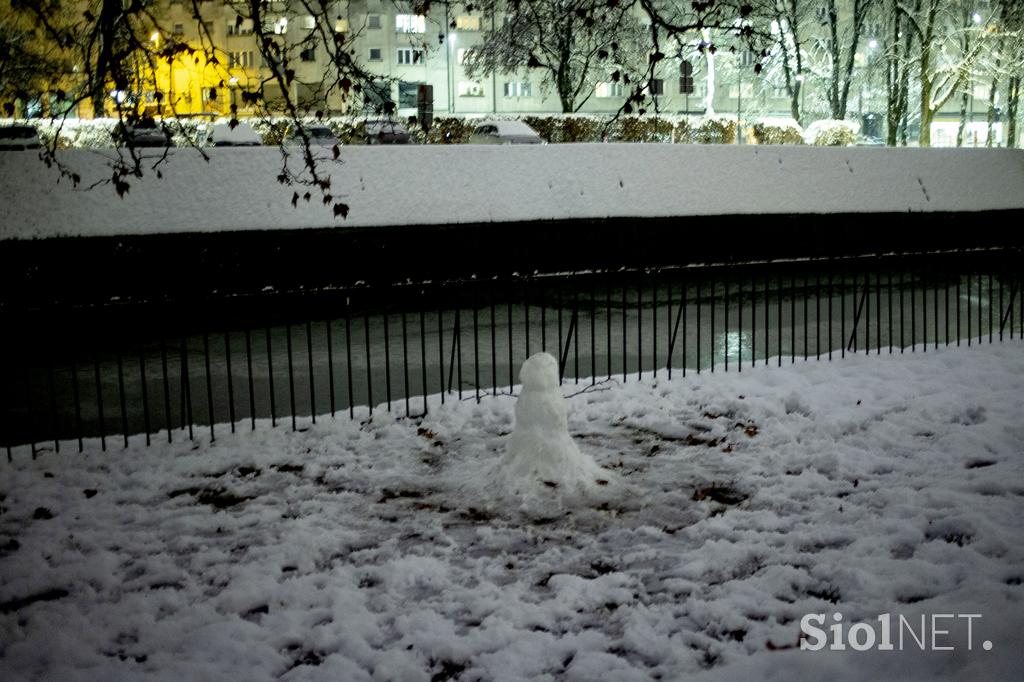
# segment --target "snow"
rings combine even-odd
[[[122,200],[109,185],[84,189],[110,178],[109,160],[114,150],[63,151],[62,159],[83,177],[78,190],[66,179],[57,184],[57,171],[39,162],[34,151],[0,153],[0,239],[328,227],[467,223],[564,219],[797,213],[959,211],[1024,208],[1024,152],[1016,150],[845,148],[820,149],[783,146],[632,144],[576,144],[526,146],[476,145],[344,146],[339,164],[330,160],[330,149],[316,150],[330,175],[333,196],[351,206],[347,220],[336,219],[316,194],[292,208],[293,193],[308,189],[278,184],[282,161],[280,148],[210,148],[208,162],[191,149],[175,149],[159,168],[161,179],[150,168],[163,150],[144,150],[150,158],[143,178],[129,178],[130,190]],[[293,151],[289,163],[301,170],[301,155]]]
[[[174,442],[101,454],[98,442],[87,442],[85,455],[44,453],[35,462],[20,448],[0,479],[0,675],[4,680],[45,679],[561,680],[736,679],[1018,679],[1024,660],[1024,527],[1024,342],[998,344],[805,363],[622,385],[566,386],[569,430],[577,447],[631,486],[601,504],[581,504],[544,519],[507,505],[477,506],[495,491],[464,488],[466,469],[500,460],[524,417],[509,396],[431,404],[429,417],[407,421],[376,413],[372,420],[322,419],[295,432],[265,424],[193,443],[176,431]],[[845,623],[870,622],[879,614],[975,613],[974,649],[967,652],[962,631],[948,636],[956,651],[806,652],[796,648],[802,614],[843,612]]]

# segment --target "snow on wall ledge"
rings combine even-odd
[[[291,205],[294,188],[277,183],[283,159],[278,148],[210,149],[208,163],[193,149],[174,150],[161,166],[162,180],[151,170],[132,180],[130,192],[121,200],[108,184],[86,191],[93,182],[110,177],[109,159],[115,151],[63,151],[63,161],[83,177],[78,190],[38,160],[35,152],[0,153],[0,239],[25,239],[77,235],[90,236],[181,232],[494,222],[576,218],[653,217],[732,214],[971,211],[1024,208],[1024,150],[842,148],[609,144],[574,144],[537,146],[470,146],[344,147],[340,162],[324,161],[322,169],[331,175],[333,195],[351,206],[347,220],[336,219],[314,190],[312,201]],[[147,169],[159,158],[160,150],[148,151]],[[302,164],[296,153],[291,165]]]

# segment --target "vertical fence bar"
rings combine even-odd
[[[334,418],[336,413],[335,382],[333,354],[332,320],[328,318],[324,320],[327,350],[329,403],[331,417]]]
[[[255,388],[254,383],[251,340],[251,330],[246,326],[245,333],[245,344],[246,354],[248,394],[251,427],[251,431],[255,431],[256,421]]]
[[[724,340],[723,349],[723,363],[724,371],[728,373],[729,367],[729,295],[729,279],[730,273],[727,269],[723,281],[724,286],[723,295],[723,336]],[[712,337],[712,344],[714,344],[714,337]]]
[[[370,337],[370,313],[368,310],[363,312],[363,320],[365,349],[364,350],[366,362],[366,368],[367,400],[368,414],[372,416],[374,405],[373,397],[372,374],[371,344]]]
[[[390,361],[390,337],[389,312],[385,309],[382,315],[385,363],[385,391],[387,410],[390,414],[392,408],[391,366]]]
[[[881,332],[882,328],[881,303],[881,261],[876,257],[875,262],[875,290],[876,312],[876,355],[881,354],[882,342]]]
[[[102,386],[99,355],[98,350],[94,350],[94,376],[97,399],[97,406],[98,424],[100,432],[101,442],[101,450],[106,451],[106,434],[104,414],[104,407],[102,391]]]
[[[474,377],[474,388],[475,400],[479,405],[480,399],[480,377],[479,344],[479,340],[477,288],[473,286],[472,302],[473,312],[472,316],[473,330]]]
[[[678,314],[673,312],[672,281],[672,276],[667,277],[667,292],[666,292],[668,312],[667,341],[667,347],[668,349],[666,366],[668,379],[672,380],[672,354],[674,347],[673,322],[673,316],[678,320]]]
[[[124,449],[128,447],[128,435],[129,429],[127,411],[127,402],[125,392],[125,387],[123,361],[123,356],[119,347],[115,352],[116,358],[119,406],[121,421],[123,444]]]
[[[183,392],[183,397],[185,404],[185,409],[183,412],[187,426],[190,441],[194,439],[193,425],[194,423],[191,388],[191,375],[189,367],[189,362],[188,341],[187,337],[182,336],[181,341],[181,355],[182,353],[181,365]]]
[[[796,307],[796,290],[795,292],[796,279],[795,272],[791,272],[790,281],[790,305],[791,327],[790,342],[791,340],[791,364],[795,364],[796,352],[795,348],[796,338],[796,321],[795,317]]]
[[[688,326],[687,322],[688,304],[688,280],[685,274],[681,282],[681,290],[680,303],[682,318],[683,335],[682,346],[682,353],[683,357],[682,372],[684,379],[686,376],[688,357],[687,348]]]
[[[739,372],[742,372],[743,316],[743,282],[742,271],[736,276],[738,289],[737,294],[737,329],[738,347],[737,368]]]
[[[524,327],[525,357],[528,358],[531,356],[530,319],[529,314],[530,304],[529,289],[530,279],[527,277],[523,277],[523,297]]]
[[[490,301],[490,331],[491,353],[491,372],[492,394],[496,396],[498,384],[497,377],[496,335],[496,317],[495,294],[494,292],[496,287],[492,286],[489,297]]]
[[[783,305],[783,297],[782,293],[783,289],[782,276],[781,271],[777,276],[776,280],[777,290],[777,350],[778,354],[777,359],[777,366],[782,367],[782,344],[783,332],[782,327]]]
[[[715,350],[714,346],[715,332],[715,313],[716,309],[715,292],[716,287],[713,278],[709,283],[709,292],[710,324],[709,339],[710,361],[709,363],[711,372],[714,373],[715,369]]]
[[[440,395],[442,406],[445,402],[446,388],[445,378],[444,359],[443,326],[443,311],[439,306],[437,311],[438,321],[438,361],[440,388]]]
[[[656,379],[658,366],[657,353],[658,326],[657,322],[658,316],[658,300],[657,296],[658,288],[658,269],[653,269],[651,274],[652,284],[652,377]]]
[[[702,321],[701,308],[702,278],[698,278],[696,285],[696,368],[698,376],[701,372],[701,351]]]
[[[806,362],[809,356],[808,349],[808,304],[809,306],[808,297],[809,288],[808,281],[808,273],[804,269],[802,280],[803,293],[801,298],[803,303],[803,343],[804,361]]]
[[[160,346],[162,374],[162,382],[165,423],[167,434],[168,443],[172,443],[172,433],[173,429],[170,402],[170,393],[167,350],[165,337],[161,334]],[[78,404],[77,373],[74,374],[75,378],[74,382],[75,390],[76,412],[80,412],[80,408]],[[79,432],[80,450],[81,448],[81,432],[79,423]],[[77,419],[80,423],[80,414]]]
[[[403,360],[403,386],[405,401],[405,415],[408,419],[410,415],[410,398],[409,371],[408,342],[407,314],[403,306],[401,313],[402,346]]]
[[[578,287],[573,286],[573,320],[575,323],[575,333],[573,337],[574,357],[574,383],[579,384],[579,340],[580,336],[579,325],[579,292]]]
[[[351,320],[351,307],[350,298],[346,295],[345,313],[344,320],[346,356],[346,379],[349,414],[350,419],[354,419],[354,391],[352,349]]]
[[[230,333],[227,331],[224,332],[226,373],[228,396],[228,400],[230,427],[231,432],[235,433],[235,425],[236,417],[235,412],[232,361]]]
[[[204,362],[205,376],[205,383],[207,403],[207,414],[209,421],[211,443],[215,441],[215,429],[214,425],[216,420],[214,414],[212,391],[211,369],[210,364],[209,337],[208,332],[204,330],[203,335]]]
[[[628,295],[626,278],[622,278],[622,322],[621,326],[622,356],[622,369],[623,383],[627,382],[627,313],[628,303],[627,299]]]
[[[590,345],[591,367],[591,384],[595,386],[597,373],[596,346],[596,301],[597,287],[595,275],[590,275],[591,282],[589,307],[590,317]],[[528,351],[526,356],[529,357]]]
[[[285,324],[286,338],[286,345],[288,378],[289,402],[292,430],[297,431],[296,403],[295,401],[294,378],[293,355],[292,345],[291,323],[289,322]]]
[[[643,364],[642,321],[642,292],[643,284],[642,275],[639,270],[637,273],[637,355],[638,362],[637,375],[638,380],[642,380]]]
[[[312,335],[312,325],[311,320],[307,319],[305,327],[308,370],[308,382],[310,402],[311,420],[312,424],[316,424],[317,409],[316,406],[315,381],[315,374]]]
[[[751,368],[756,368],[756,349],[757,327],[757,293],[756,272],[752,268],[751,273],[751,330]]]
[[[138,354],[140,377],[141,396],[143,411],[146,444],[148,447],[151,443],[151,434],[152,428],[149,404],[146,366],[145,361],[145,352],[144,347],[140,344],[138,350]]]
[[[508,333],[508,354],[509,376],[509,392],[511,396],[514,392],[514,380],[515,376],[514,357],[513,313],[513,305],[511,296],[509,294],[506,307],[507,311]],[[561,310],[558,315],[561,316]],[[460,369],[460,377],[461,375],[461,367]]]
[[[815,271],[815,343],[816,361],[820,361],[821,356],[820,341],[820,307],[821,279],[820,266],[816,266]]]
[[[421,382],[423,402],[423,414],[425,417],[428,413],[428,396],[429,392],[428,388],[427,365],[426,340],[426,323],[425,318],[426,302],[424,296],[424,289],[420,290],[421,297],[419,309],[420,348],[421,370]]]
[[[607,379],[610,380],[613,372],[612,367],[612,291],[611,278],[607,272],[604,273],[605,283],[606,323],[605,327],[606,331],[606,351]]]
[[[268,388],[272,428],[276,428],[277,413],[276,412],[276,400],[274,378],[273,360],[272,333],[271,326],[265,327],[265,339],[267,351],[268,381]]]

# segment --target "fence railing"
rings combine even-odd
[[[161,303],[37,309],[6,317],[2,350],[2,443],[10,460],[17,445],[36,455],[40,450],[83,449],[86,438],[98,438],[101,448],[162,439],[207,428],[211,440],[228,430],[255,429],[262,418],[294,429],[328,415],[362,418],[376,409],[413,417],[428,411],[427,395],[440,394],[441,402],[514,392],[519,364],[532,353],[545,349],[558,357],[563,382],[592,383],[605,379],[642,380],[657,371],[675,379],[702,372],[731,372],[758,365],[832,360],[853,353],[923,352],[951,344],[990,343],[1024,335],[1021,253],[1016,248],[964,251],[583,272],[351,288],[303,294],[210,298],[202,306]]]

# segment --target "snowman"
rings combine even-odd
[[[522,388],[515,407],[515,428],[508,440],[505,452],[494,471],[496,481],[507,493],[524,501],[539,500],[586,498],[604,492],[616,476],[602,468],[588,455],[581,452],[568,432],[566,403],[561,391],[557,361],[552,355],[542,352],[532,356],[524,362],[520,372]]]

